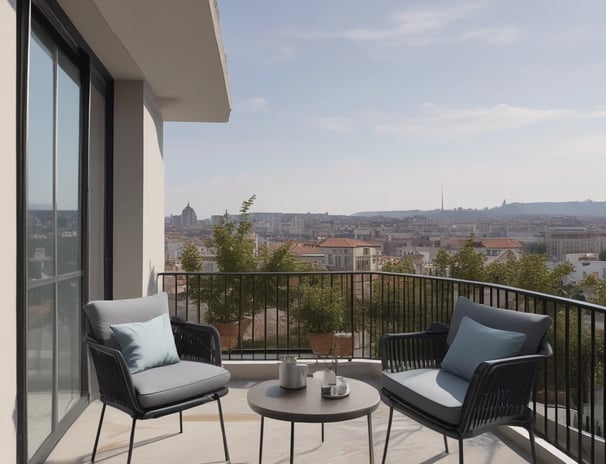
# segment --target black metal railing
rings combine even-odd
[[[256,273],[182,273],[166,272],[159,275],[160,288],[169,294],[171,312],[189,321],[216,323],[223,316],[246,323],[238,326],[229,346],[224,346],[224,359],[257,360],[277,359],[284,354],[312,358],[317,356],[312,350],[307,332],[301,321],[306,299],[311,298],[309,288],[331,290],[320,294],[320,298],[337,299],[343,312],[339,331],[353,335],[345,340],[349,347],[338,349],[333,342],[332,356],[378,359],[379,339],[385,333],[409,332],[423,330],[432,322],[449,322],[456,298],[464,296],[474,301],[505,309],[550,315],[553,321],[549,336],[555,354],[541,369],[536,381],[532,406],[537,416],[536,429],[547,441],[582,462],[606,462],[604,446],[606,407],[604,400],[604,386],[606,381],[604,333],[606,308],[588,303],[494,284],[437,277],[374,272]]]

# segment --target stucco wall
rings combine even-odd
[[[2,433],[2,447],[0,447],[0,462],[7,463],[16,462],[16,287],[16,92],[16,16],[14,0],[0,0],[0,55],[3,67],[0,77],[0,137],[2,143],[2,170],[0,170],[0,198],[2,198],[2,218],[6,227],[0,228],[0,240],[3,245],[0,249],[0,290],[2,297],[2,322],[3,330],[0,339],[0,370],[2,377],[0,384],[0,429]]]
[[[163,269],[164,255],[163,227],[164,203],[164,182],[162,152],[162,121],[156,108],[155,98],[142,81],[115,81],[114,118],[114,274],[113,285],[115,298],[127,298],[156,293],[155,275]]]

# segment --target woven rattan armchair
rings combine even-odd
[[[130,415],[132,420],[127,462],[131,461],[136,421],[155,418],[179,412],[180,434],[183,430],[182,411],[212,401],[217,401],[225,458],[229,462],[229,454],[220,399],[228,393],[226,385],[230,378],[229,372],[221,367],[220,336],[213,326],[188,323],[174,317],[170,321],[178,357],[177,362],[132,373],[112,331],[111,325],[145,321],[163,314],[168,314],[168,301],[165,293],[152,296],[132,299],[90,302],[84,308],[87,324],[86,340],[94,365],[99,386],[100,399],[103,404],[94,445],[91,462],[95,461],[106,406],[112,406]]]
[[[381,341],[381,353],[383,373],[382,398],[390,409],[383,458],[383,464],[386,460],[394,409],[443,435],[445,450],[448,454],[447,436],[459,441],[459,464],[464,462],[463,439],[481,434],[501,425],[512,425],[525,427],[529,433],[532,458],[536,463],[536,457],[533,428],[534,416],[529,404],[538,364],[553,354],[545,336],[552,320],[547,316],[497,309],[460,298],[456,303],[450,326],[443,324],[432,324],[425,332],[384,335]],[[479,363],[468,380],[443,369],[446,355],[454,344],[455,338],[466,317],[490,328],[524,333],[523,344],[518,355],[497,359],[488,359]],[[480,354],[487,349],[479,341],[475,351]],[[474,345],[473,337],[469,337],[466,343]]]

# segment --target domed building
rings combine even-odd
[[[181,216],[181,227],[189,227],[197,225],[197,217],[195,212],[188,202],[187,206],[183,210]]]

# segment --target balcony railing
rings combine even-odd
[[[569,455],[583,462],[605,462],[604,446],[606,407],[604,400],[605,368],[604,328],[606,308],[589,303],[493,284],[427,276],[371,272],[261,273],[167,273],[159,274],[160,287],[168,293],[172,313],[188,321],[205,322],[208,314],[216,314],[220,310],[230,312],[235,320],[249,320],[239,327],[234,347],[225,347],[224,358],[250,361],[276,359],[286,354],[306,358],[314,358],[307,334],[297,318],[304,299],[308,297],[305,287],[331,289],[326,295],[338,296],[343,307],[344,315],[341,331],[353,334],[347,343],[352,345],[350,349],[334,350],[330,355],[378,360],[379,339],[385,333],[409,332],[423,330],[432,322],[449,322],[456,299],[463,296],[477,302],[504,309],[550,315],[554,321],[549,334],[555,355],[539,370],[531,406],[536,414],[536,431],[549,442]]]

